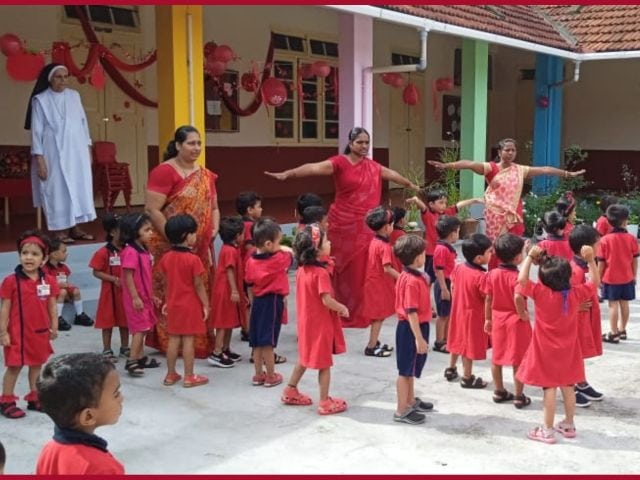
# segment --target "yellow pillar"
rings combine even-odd
[[[203,51],[203,7],[199,5],[156,5],[156,26],[158,101],[158,122],[160,150],[162,155],[163,147],[172,137],[178,126],[190,124],[197,128],[201,133],[203,145],[205,141]],[[204,147],[198,163],[205,166],[205,152]]]

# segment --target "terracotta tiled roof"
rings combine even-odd
[[[640,5],[560,5],[558,6],[542,6],[538,7],[552,20],[564,26],[578,42],[579,50],[583,52],[594,52],[640,50]]]

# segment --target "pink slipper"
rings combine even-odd
[[[297,388],[288,386],[284,390],[281,399],[282,403],[288,405],[307,406],[312,404],[312,399],[308,396],[299,392]]]
[[[318,413],[321,415],[326,415],[335,414],[343,412],[347,409],[347,404],[345,400],[338,398],[327,397],[327,399],[320,402],[318,409]]]

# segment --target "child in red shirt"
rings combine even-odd
[[[400,237],[394,248],[394,253],[405,267],[397,280],[395,294],[395,307],[398,320],[396,336],[398,379],[396,383],[397,391],[397,407],[393,417],[394,421],[411,424],[421,424],[426,420],[424,412],[432,411],[434,405],[415,396],[414,379],[420,377],[427,358],[429,331],[429,323],[431,319],[430,288],[429,279],[423,271],[425,259],[424,240],[414,235]]]
[[[281,245],[282,233],[280,226],[271,218],[264,218],[257,221],[253,228],[253,239],[257,250],[247,259],[245,277],[248,286],[251,305],[249,337],[250,345],[253,349],[253,356],[255,372],[251,382],[255,386],[273,387],[283,382],[282,374],[275,372],[275,362],[274,349],[277,344],[282,323],[286,323],[286,312],[285,297],[290,293],[287,272],[292,262],[292,250],[288,247]]]
[[[398,239],[406,234],[405,229],[406,223],[405,219],[406,213],[406,209],[397,206],[392,208],[393,218],[393,230],[389,237],[390,244],[393,249]],[[393,264],[394,269],[400,272],[403,270],[403,265],[394,253]]]
[[[218,368],[232,368],[242,357],[230,350],[231,333],[234,328],[238,328],[247,323],[246,317],[248,302],[243,286],[244,268],[241,258],[241,249],[243,242],[244,229],[242,217],[223,217],[220,222],[219,234],[223,243],[218,258],[218,262],[211,294],[211,303],[212,307],[211,324],[216,330],[216,339],[213,353],[208,358],[208,363]]]
[[[544,214],[542,222],[542,226],[547,235],[546,239],[538,243],[539,247],[547,252],[548,255],[559,256],[569,261],[574,257],[568,242],[568,237],[564,234],[567,223],[564,217],[558,211],[551,211]]]
[[[618,198],[612,195],[605,195],[599,202],[599,206],[601,210],[602,214],[597,220],[595,227],[601,237],[603,237],[607,234],[610,233],[613,227],[611,225],[608,221],[606,214],[608,207],[618,203]]]
[[[53,439],[44,446],[39,456],[36,467],[36,475],[125,475],[124,467],[107,449],[107,442],[93,433],[99,426],[116,424],[122,412],[123,395],[120,391],[120,378],[112,362],[99,354],[89,353],[65,354],[54,358],[45,366],[37,383],[38,393],[44,411],[55,423]]]
[[[460,380],[461,387],[474,389],[485,388],[488,384],[480,377],[475,377],[472,373],[473,361],[485,359],[488,346],[488,337],[484,329],[486,269],[482,266],[489,263],[492,253],[492,247],[491,242],[485,234],[474,234],[462,242],[462,252],[466,262],[456,265],[451,275],[452,300],[451,305],[451,317],[449,322],[447,347],[450,353],[450,365],[445,371],[445,378],[455,377],[457,373],[456,365],[458,357],[462,355],[463,375]]]
[[[123,246],[120,240],[119,223],[119,217],[112,213],[106,213],[102,219],[103,227],[107,235],[107,243],[93,254],[88,266],[93,269],[93,276],[102,281],[96,314],[95,328],[102,330],[103,356],[114,362],[118,360],[111,347],[112,331],[114,327],[118,327],[120,335],[120,355],[126,357],[129,352],[129,334],[126,316],[124,312],[120,279],[121,274],[120,259],[120,252]]]
[[[567,191],[564,195],[557,200],[555,205],[556,211],[562,215],[566,223],[563,233],[564,238],[568,240],[570,234],[574,227],[576,216],[576,201],[571,191]]]
[[[450,312],[451,308],[451,281],[450,277],[455,265],[457,254],[452,244],[458,240],[461,223],[456,216],[443,215],[437,221],[436,228],[439,239],[436,244],[433,256],[433,266],[435,273],[434,297],[437,317],[436,326],[436,339],[434,343],[434,351],[442,353],[449,353],[446,346]],[[457,378],[457,374],[453,371],[446,377],[450,380]]]
[[[343,412],[348,406],[343,399],[329,396],[330,369],[333,365],[332,354],[344,353],[346,349],[341,323],[338,316],[349,317],[348,308],[335,300],[329,272],[321,259],[329,257],[331,249],[331,243],[322,229],[316,225],[310,225],[296,235],[294,246],[299,267],[296,276],[296,300],[298,344],[299,358],[281,398],[282,402],[289,405],[311,405],[312,401],[310,397],[299,392],[297,387],[307,368],[319,369],[318,377],[320,393],[318,413],[324,415]]]
[[[518,297],[518,301],[523,303],[520,309],[516,309],[514,298],[515,289],[517,285],[518,265],[522,262],[525,243],[521,237],[510,233],[499,235],[494,244],[495,253],[500,262],[499,266],[489,271],[486,278],[485,319],[485,332],[490,335],[493,349],[491,370],[495,388],[492,400],[497,403],[512,401],[515,407],[519,409],[529,405],[532,400],[523,394],[524,385],[516,378],[516,373],[531,340],[532,330],[528,315],[520,316],[517,311],[526,312],[526,306],[523,298]],[[513,366],[513,373],[515,394],[508,392],[504,386],[502,370],[502,366]]]
[[[73,302],[76,313],[74,320],[74,325],[91,326],[95,323],[84,311],[79,288],[73,285],[69,280],[71,273],[70,269],[65,263],[68,256],[67,246],[58,238],[50,239],[50,251],[48,261],[43,268],[47,274],[57,279],[60,294],[58,295],[57,307],[59,331],[67,331],[71,329],[71,325],[63,318],[62,314],[65,301]]]
[[[6,369],[4,373],[2,395],[0,399],[0,413],[8,418],[15,419],[25,417],[25,412],[16,405],[15,386],[23,366],[29,366],[28,376],[30,391],[25,397],[28,409],[41,411],[41,406],[36,390],[36,381],[42,366],[53,352],[50,341],[57,337],[58,329],[56,310],[56,299],[59,293],[56,279],[48,275],[41,268],[46,261],[48,252],[47,238],[37,231],[27,231],[20,236],[17,242],[20,264],[16,267],[15,272],[4,279],[0,288],[0,297],[2,301],[0,309],[0,343],[4,348],[4,358]]]
[[[168,219],[165,225],[165,234],[171,245],[171,250],[161,258],[158,268],[163,275],[166,286],[166,297],[161,313],[166,317],[168,338],[167,354],[167,373],[163,383],[167,386],[173,385],[183,378],[176,371],[176,363],[179,351],[181,348],[184,365],[183,387],[194,387],[208,384],[208,377],[194,373],[194,360],[195,356],[194,337],[206,333],[206,323],[209,316],[210,308],[203,279],[205,271],[201,259],[190,250],[196,242],[197,222],[190,214],[179,214]]]
[[[393,348],[379,342],[379,336],[383,320],[393,314],[395,310],[394,303],[394,297],[395,281],[399,275],[398,271],[393,268],[393,253],[388,239],[393,229],[393,213],[385,207],[379,206],[369,211],[365,218],[366,225],[376,234],[369,244],[368,257],[364,282],[365,287],[363,303],[362,314],[371,320],[369,341],[364,350],[365,356],[386,357],[390,356]]]
[[[619,340],[627,340],[626,328],[629,318],[629,301],[635,299],[635,289],[639,251],[637,239],[626,231],[629,215],[629,209],[623,205],[615,204],[607,208],[607,218],[613,230],[601,239],[597,256],[599,272],[602,279],[603,289],[603,298],[608,299],[610,331],[602,337],[606,343],[619,343]]]
[[[535,245],[529,253],[519,274],[515,297],[528,297],[533,299],[535,306],[535,320],[532,339],[517,373],[517,378],[525,384],[542,387],[544,391],[543,407],[544,415],[544,424],[530,430],[527,435],[530,439],[547,443],[556,443],[554,428],[566,438],[574,438],[576,434],[573,418],[575,413],[575,399],[574,384],[585,380],[584,366],[578,332],[578,310],[581,304],[589,299],[595,294],[599,281],[593,250],[590,246],[582,246],[581,255],[588,263],[592,281],[579,285],[570,285],[571,269],[569,262],[561,257],[548,255]],[[557,388],[561,388],[565,409],[565,419],[554,426],[556,395]],[[539,283],[529,281],[530,268],[533,261],[539,264]],[[517,301],[516,306],[521,305],[521,301]],[[526,313],[520,311],[521,317]]]

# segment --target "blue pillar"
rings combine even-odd
[[[541,54],[537,54],[536,60],[535,83],[535,114],[533,148],[533,166],[549,166],[560,167],[561,153],[562,120],[563,86],[549,87],[553,84],[563,80],[563,74],[564,60],[558,57]],[[558,185],[558,177],[541,176],[533,178],[533,191],[538,194],[548,193]],[[548,106],[542,106],[538,100],[542,97],[548,97]]]

